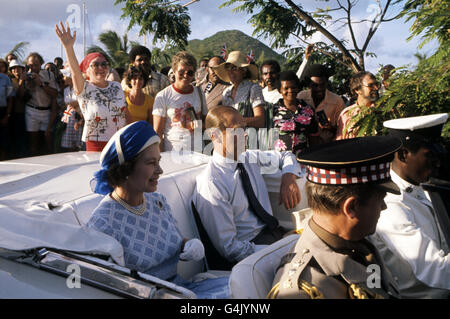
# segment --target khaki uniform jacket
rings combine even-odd
[[[345,240],[329,233],[315,223],[311,217],[308,225],[304,230],[299,240],[291,252],[292,260],[279,268],[273,282],[273,287],[267,298],[283,298],[298,299],[321,298],[331,299],[366,298],[399,298],[398,290],[391,278],[390,274],[383,264],[375,248],[366,239],[356,243]],[[366,255],[366,265],[359,262],[351,257]],[[374,267],[380,271],[382,277],[378,276],[378,283],[375,277]],[[370,289],[368,286],[376,286]]]

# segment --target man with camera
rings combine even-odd
[[[324,66],[319,64],[312,64],[307,67],[302,79],[309,89],[300,92],[297,97],[300,100],[304,100],[309,105],[314,107],[319,125],[319,133],[317,141],[315,144],[329,142],[335,139],[337,127],[337,121],[341,111],[345,108],[345,104],[342,98],[338,95],[328,90],[328,79],[332,74],[331,70]]]
[[[27,72],[26,77],[26,91],[29,95],[29,99],[26,104],[25,113],[26,128],[30,135],[30,150],[32,156],[38,155],[40,133],[44,132],[47,149],[51,150],[51,134],[52,124],[56,116],[56,109],[57,85],[55,77],[53,73],[49,71],[40,68],[44,62],[43,58],[38,53],[32,52],[26,59]]]

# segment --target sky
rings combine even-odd
[[[78,58],[82,59],[83,45],[83,26],[81,21],[76,19],[81,11],[83,2],[86,4],[87,11],[86,38],[87,47],[93,44],[99,44],[97,40],[98,34],[107,30],[115,30],[120,36],[127,31],[128,21],[120,18],[122,5],[114,6],[115,0],[15,0],[9,2],[9,6],[3,6],[0,12],[0,29],[2,34],[0,44],[0,56],[4,57],[7,52],[16,44],[21,41],[29,42],[25,52],[38,52],[43,56],[45,61],[53,61],[54,57],[62,55],[62,49],[54,30],[55,24],[59,21],[72,21],[77,27],[77,40],[75,48]],[[376,54],[376,58],[366,58],[366,69],[375,73],[380,64],[392,64],[398,66],[417,63],[414,55],[417,51],[417,46],[420,39],[414,39],[408,42],[409,30],[411,23],[406,23],[403,19],[381,24],[367,50]],[[191,19],[191,33],[188,40],[207,38],[222,30],[239,30],[251,36],[253,32],[253,28],[249,22],[250,16],[243,13],[232,12],[232,7],[218,8],[223,1],[219,0],[201,0],[188,6]],[[352,18],[356,19],[369,16],[373,13],[375,0],[360,0],[358,5],[355,9]],[[361,23],[356,25],[355,29],[356,37],[362,42],[368,29],[367,24]],[[128,34],[129,40],[139,41],[144,44],[144,38],[138,36],[138,30],[135,26]],[[324,1],[304,0],[301,2],[304,9],[312,9]],[[423,48],[420,52],[429,54],[434,50],[433,43]],[[348,33],[344,29],[337,31],[338,37],[348,38]],[[325,40],[322,35],[318,34],[308,41],[312,42]],[[151,34],[146,39],[147,46],[151,47]],[[397,7],[387,16],[390,17],[401,8]],[[325,2],[332,6],[336,1]],[[270,46],[269,41],[260,40]],[[181,0],[181,3],[186,3],[190,0]],[[298,43],[292,39],[291,44]]]

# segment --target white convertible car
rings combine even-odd
[[[123,251],[121,245],[113,238],[84,226],[102,197],[92,192],[89,183],[95,171],[99,169],[99,153],[74,152],[0,162],[0,298],[196,298],[195,294],[186,289],[154,277],[130,270],[123,266]],[[195,152],[174,162],[169,153],[162,153],[161,165],[164,171],[157,190],[166,196],[183,236],[187,238],[200,237],[190,207],[190,200],[197,175],[203,168],[209,157]],[[292,235],[249,257],[234,267],[230,280],[230,286],[233,298],[264,298],[270,288],[275,269],[280,259],[297,240],[299,235]],[[264,175],[275,215],[283,226],[294,229],[291,214],[278,204],[280,176]],[[209,269],[205,259],[198,262],[179,262],[178,273],[185,278],[195,280],[224,273]],[[307,207],[304,193],[302,200],[295,210]],[[301,185],[305,180],[299,179]]]

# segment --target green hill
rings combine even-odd
[[[198,61],[205,57],[210,57],[215,55],[219,55],[224,44],[226,44],[228,53],[238,50],[248,54],[252,49],[255,56],[255,61],[259,66],[262,61],[269,59],[275,59],[281,64],[285,63],[285,58],[258,40],[243,33],[243,32],[236,30],[230,30],[228,31],[222,31],[217,33],[210,37],[200,40],[196,39],[189,41],[186,50],[194,55]]]

